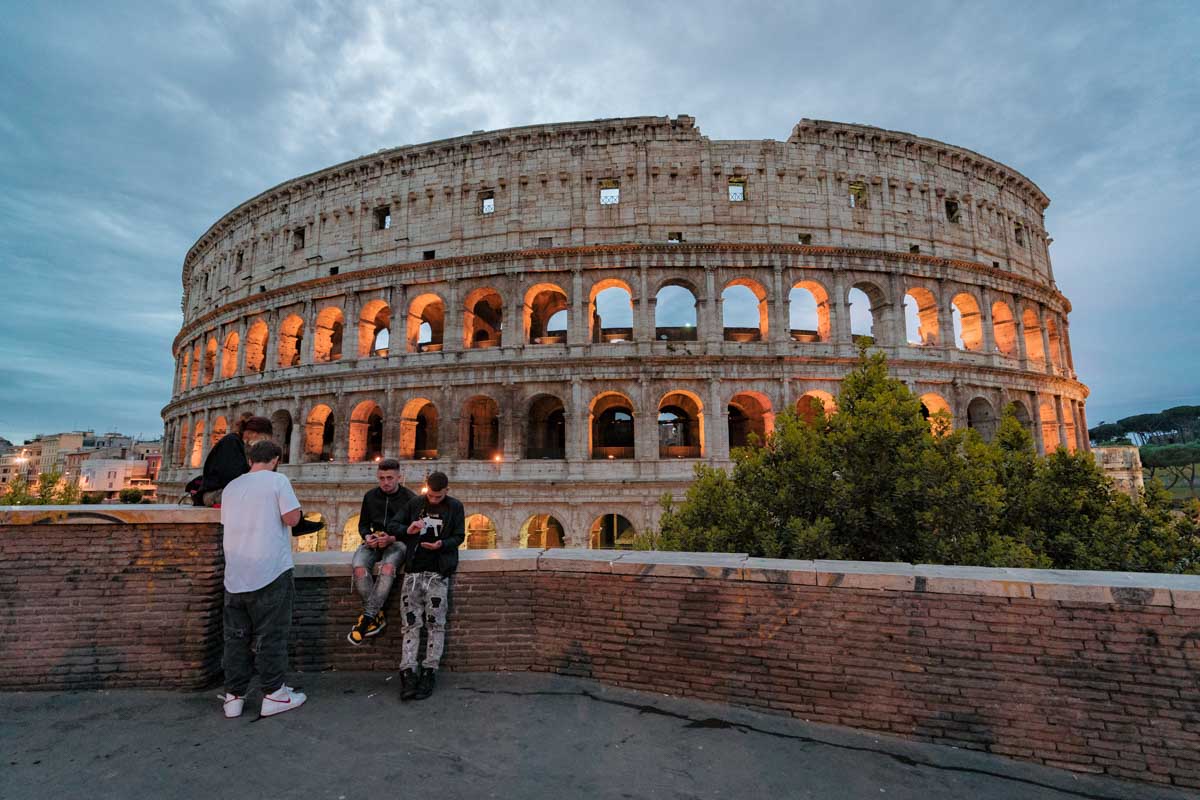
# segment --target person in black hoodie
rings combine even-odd
[[[406,546],[388,531],[388,523],[398,516],[402,516],[415,495],[401,483],[402,476],[399,461],[389,458],[379,462],[377,470],[378,486],[368,491],[363,497],[358,526],[363,541],[353,556],[353,569],[354,583],[363,601],[364,607],[354,627],[347,635],[347,639],[353,646],[359,646],[368,638],[378,635],[386,626],[386,619],[383,609],[395,579],[395,575],[405,558]],[[373,579],[372,571],[377,562],[381,565],[378,580]]]
[[[231,481],[250,471],[247,453],[248,447],[258,441],[270,439],[272,434],[272,425],[269,419],[244,412],[239,420],[235,430],[222,437],[211,449],[204,463],[200,495],[202,505],[209,507],[220,507],[222,491]]]
[[[462,503],[447,494],[448,478],[443,472],[433,472],[426,478],[426,491],[409,503],[404,515],[396,517],[389,525],[388,532],[404,543],[407,551],[406,570],[401,597],[404,615],[401,666],[401,700],[428,698],[434,689],[437,671],[443,651],[450,579],[458,566],[458,549],[465,539],[465,515]],[[419,641],[422,627],[427,627],[426,652],[417,675]]]

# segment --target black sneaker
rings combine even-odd
[[[350,644],[357,646],[362,645],[367,636],[373,635],[369,631],[375,623],[374,619],[364,614],[360,614],[355,625],[346,637]]]
[[[436,682],[436,671],[428,668],[422,668],[420,675],[418,679],[414,699],[420,700],[428,698],[433,692]]]
[[[401,681],[400,700],[407,701],[416,698],[418,690],[418,679],[413,670],[404,670],[401,674]]]

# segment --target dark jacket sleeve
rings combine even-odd
[[[359,516],[358,529],[360,536],[363,540],[372,532],[371,527],[371,523],[368,505],[368,499],[370,495],[370,491],[364,494]]]
[[[452,514],[446,525],[446,532],[443,538],[443,547],[449,549],[458,549],[465,540],[465,511],[461,503],[457,502],[453,506]]]
[[[410,538],[415,539],[420,537],[415,536],[409,537],[406,529],[419,514],[417,507],[421,498],[415,495],[406,505],[402,511],[398,513],[387,523],[386,532],[407,545]]]
[[[223,488],[236,478],[250,471],[243,443],[236,433],[226,435],[214,445],[205,461],[203,472],[203,491],[213,491]]]

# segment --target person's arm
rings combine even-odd
[[[361,506],[358,525],[358,529],[361,538],[365,541],[368,536],[373,532],[369,515],[367,498],[370,492],[364,494]]]
[[[295,494],[290,482],[285,476],[278,476],[282,479],[277,493],[278,499],[278,508],[283,524],[290,528],[296,526],[303,516],[299,501]]]
[[[446,531],[443,537],[443,548],[459,548],[465,539],[465,512],[461,503],[455,503],[449,518],[446,522]]]
[[[394,537],[399,541],[407,543],[408,527],[414,517],[415,511],[416,499],[415,497],[407,503],[404,508],[393,517],[386,525],[386,532],[390,535]]]
[[[244,448],[239,440],[227,436],[220,439],[206,458],[203,473],[203,487],[206,492],[224,488],[232,480],[249,471],[249,467]]]

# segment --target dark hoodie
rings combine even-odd
[[[206,492],[222,489],[233,480],[250,471],[245,447],[241,435],[231,432],[222,437],[212,448],[204,464],[201,491]]]
[[[360,536],[364,539],[372,533],[385,532],[390,521],[397,516],[403,514],[407,505],[415,496],[413,492],[402,485],[398,485],[396,493],[387,495],[377,486],[364,494],[358,525]]]

